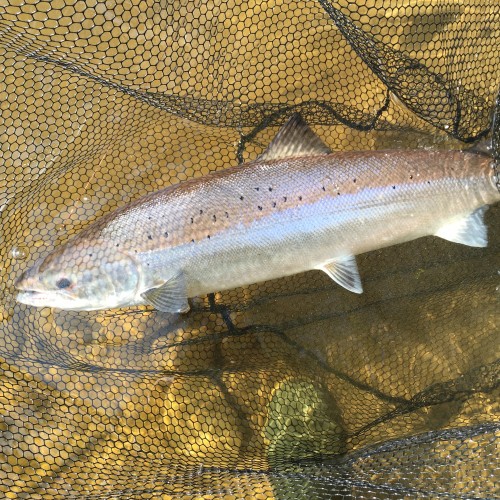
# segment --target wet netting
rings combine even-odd
[[[194,299],[189,314],[163,314],[146,305],[87,313],[26,306],[15,302],[14,280],[37,259],[112,209],[167,186],[257,157],[291,114],[298,111],[332,150],[399,148],[463,148],[487,133],[500,81],[500,11],[496,0],[189,1],[185,0],[12,0],[0,2],[0,294],[0,493],[7,499],[161,499],[260,498],[327,499],[500,498],[498,448],[500,206],[487,212],[489,248],[472,248],[429,237],[358,256],[365,292],[358,296],[339,287],[322,272],[314,271]]]

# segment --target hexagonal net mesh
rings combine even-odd
[[[487,213],[490,243],[487,249],[468,248],[431,237],[358,256],[366,292],[358,297],[334,285],[326,275],[315,271],[194,299],[190,313],[170,316],[145,306],[92,312],[75,312],[25,306],[14,301],[14,280],[31,263],[102,215],[146,193],[257,157],[290,114],[298,110],[332,149],[458,148],[486,133],[500,79],[500,14],[496,0],[201,1],[97,0],[11,0],[0,7],[0,159],[1,254],[0,355],[0,491],[5,498],[439,498],[491,498],[500,495],[498,488],[498,330],[499,207]]]

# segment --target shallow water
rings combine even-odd
[[[468,248],[431,237],[359,256],[358,261],[365,291],[361,297],[343,290],[319,270],[194,300],[189,315],[167,315],[145,307],[89,313],[30,308],[14,302],[13,280],[33,261],[105,213],[145,193],[255,157],[275,134],[280,116],[296,105],[331,149],[454,148],[461,146],[432,125],[471,137],[484,127],[498,82],[498,8],[490,1],[430,2],[412,0],[364,10],[344,1],[341,6],[359,26],[371,27],[391,50],[378,53],[396,88],[420,114],[420,118],[389,94],[383,81],[351,47],[318,2],[233,4],[185,2],[154,6],[138,1],[129,11],[101,4],[76,14],[77,6],[15,1],[0,23],[0,96],[0,202],[2,222],[0,229],[0,491],[8,498],[297,498],[396,498],[439,495],[493,497],[497,493],[492,469],[498,421],[498,374],[500,206],[492,207],[486,217],[491,241],[487,249]],[[419,72],[414,80],[391,49],[424,62],[434,73]],[[375,123],[379,131],[356,130],[339,123],[339,118],[361,128]],[[459,86],[453,100],[447,97],[452,84]],[[456,98],[461,103],[459,123]]]

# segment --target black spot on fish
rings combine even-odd
[[[326,190],[325,186],[322,186],[322,190],[325,191],[326,191]]]
[[[354,178],[353,181],[353,183],[356,183],[356,178]]]
[[[393,189],[396,189],[396,186],[392,186]]]
[[[258,191],[261,189],[258,187],[253,188],[257,191]]]
[[[116,247],[119,247],[119,243],[118,244],[117,242]]]
[[[203,210],[202,211],[201,208],[199,212],[201,216],[203,214]]]
[[[168,237],[169,233],[167,232],[165,232],[164,235],[166,237]]]
[[[193,239],[190,241],[193,243],[195,243],[195,240]]]
[[[271,187],[268,188],[269,192],[270,192],[274,189]]]
[[[287,201],[287,197],[283,197],[283,201],[286,202]]]
[[[150,216],[149,215],[148,220],[152,220],[152,217]]]
[[[213,217],[212,217],[214,222],[216,222],[217,219],[215,214],[214,213]]]
[[[242,196],[240,196],[240,200],[243,200],[245,198]]]
[[[192,225],[194,222],[194,218],[192,217],[190,219]]]
[[[429,181],[426,182],[429,184],[431,184],[431,182]]]
[[[273,202],[272,205],[274,209],[276,206],[276,202]]]
[[[148,235],[148,239],[150,240],[154,239],[152,237],[152,235]]]
[[[258,206],[258,208],[260,211],[264,208],[262,206]]]
[[[339,192],[337,192],[337,194],[339,197],[341,193]]]
[[[413,179],[413,175],[411,175],[409,177],[411,181]]]
[[[229,216],[228,212],[225,212],[226,219],[227,218],[229,218]]]
[[[89,257],[93,257],[93,254],[89,254]]]
[[[302,201],[302,196],[300,196],[298,197],[299,201]]]
[[[210,239],[210,235],[207,235],[207,238]]]

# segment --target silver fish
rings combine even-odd
[[[17,300],[25,304],[75,310],[95,310],[149,303],[161,311],[184,312],[189,309],[187,298],[317,269],[323,271],[344,288],[357,293],[363,292],[354,255],[430,235],[476,247],[487,246],[487,231],[482,218],[488,205],[500,201],[491,157],[473,151],[400,151],[331,152],[298,115],[294,115],[283,127],[267,149],[257,160],[172,186],[145,196],[101,218],[27,270],[17,281]]]

